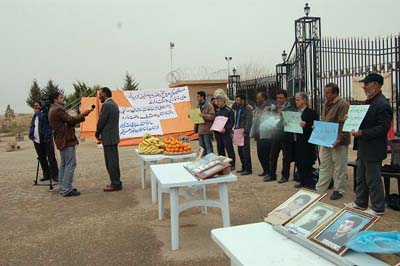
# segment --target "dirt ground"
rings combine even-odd
[[[145,190],[140,189],[139,162],[135,157],[132,146],[120,148],[120,160],[123,185],[123,191],[105,194],[102,190],[108,182],[102,151],[89,140],[80,144],[77,150],[78,165],[75,174],[74,184],[82,193],[81,197],[64,198],[42,186],[32,186],[36,171],[36,156],[32,143],[28,141],[18,142],[22,150],[14,152],[5,152],[6,141],[3,137],[0,143],[0,185],[3,189],[0,195],[0,265],[163,265],[201,265],[212,266],[229,265],[229,260],[211,238],[210,230],[222,227],[220,210],[209,208],[208,215],[202,215],[198,207],[183,212],[180,216],[180,250],[170,251],[170,225],[168,211],[165,220],[158,221],[157,205],[151,203],[149,176]],[[291,181],[285,184],[265,183],[256,175],[261,171],[256,155],[254,142],[252,144],[253,176],[239,176],[238,181],[229,185],[231,225],[236,225],[260,222],[266,214],[297,191]],[[389,231],[400,229],[400,213],[387,208],[387,212],[372,229]],[[339,207],[344,203],[352,200],[352,171],[349,167],[349,189],[345,197],[337,201],[330,201],[327,196],[323,201]],[[396,255],[381,256],[386,262],[393,264],[400,260]],[[218,198],[217,186],[208,188],[208,198]],[[392,192],[398,186],[392,182]],[[192,142],[193,147],[197,147],[197,142]],[[349,158],[355,157],[352,151]]]

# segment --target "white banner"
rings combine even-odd
[[[126,119],[122,120],[120,117],[119,130],[120,138],[131,138],[140,137],[144,135],[144,133],[149,133],[153,135],[162,135],[163,133],[161,126],[161,124],[159,119],[149,119],[145,120],[135,119]]]
[[[178,87],[176,88],[168,88],[152,90],[127,91],[123,91],[125,96],[133,107],[138,106],[144,106],[166,104],[172,104],[181,102],[190,101],[190,99],[188,87]]]
[[[164,104],[162,105],[143,106],[129,107],[120,107],[120,121],[133,120],[131,121],[140,120],[157,119],[161,120],[166,119],[176,118],[177,116],[175,109],[173,104]]]

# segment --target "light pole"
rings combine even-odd
[[[172,42],[170,42],[170,72],[171,78],[170,82],[172,83],[173,79],[173,49],[175,46],[176,45]]]
[[[226,62],[227,60],[228,66],[228,78],[230,74],[230,62],[232,59],[232,57],[225,57]]]

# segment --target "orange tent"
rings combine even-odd
[[[161,120],[161,126],[164,133],[164,137],[172,136],[176,137],[183,136],[188,136],[192,140],[198,137],[194,132],[193,128],[193,124],[189,118],[188,120],[188,112],[192,107],[190,101],[173,103],[177,116],[178,117],[174,118]],[[96,108],[86,119],[80,126],[82,138],[95,138],[96,126],[101,108],[101,104],[97,97],[81,97],[81,110],[89,109],[94,104]],[[113,91],[112,97],[119,107],[133,107],[125,96],[123,91]],[[141,139],[142,138],[123,138],[120,142],[120,146],[138,145]]]

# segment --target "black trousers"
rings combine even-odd
[[[235,167],[235,153],[234,151],[231,132],[219,133],[221,132],[215,132],[215,139],[216,137],[218,155],[225,156],[226,156],[225,150],[227,151],[228,157],[232,159],[231,163],[230,163],[232,167]]]
[[[256,139],[257,148],[257,152],[258,158],[265,174],[270,174],[270,155],[272,144],[272,139],[258,139],[257,141]]]
[[[385,208],[385,198],[382,180],[381,173],[381,169],[382,161],[372,162],[360,159],[357,160],[357,167],[356,180],[357,184],[356,189],[356,199],[355,201],[358,206],[368,208],[369,198],[371,202],[371,207],[374,211],[379,212],[384,212]]]
[[[281,173],[283,178],[289,179],[290,173],[290,165],[294,158],[293,154],[294,152],[294,146],[293,142],[288,141],[280,139],[273,139],[271,148],[270,157],[270,173],[272,177],[276,177],[277,165],[278,160],[280,151],[282,150],[283,155],[282,162],[282,171]]]
[[[302,163],[296,162],[296,165],[298,173],[299,181],[303,187],[311,189],[315,189],[315,182],[313,176],[313,163]]]
[[[34,142],[34,146],[43,172],[43,178],[46,179],[58,179],[58,166],[57,161],[55,157],[54,145],[53,141],[48,141],[50,142],[42,143],[38,143]]]
[[[242,169],[249,172],[252,172],[252,166],[250,150],[250,140],[249,136],[244,136],[244,146],[238,146],[238,152],[242,165]]]
[[[112,187],[116,188],[120,188],[122,187],[122,183],[120,180],[120,173],[119,160],[118,145],[103,145],[104,155],[106,167],[110,178],[111,184]]]

